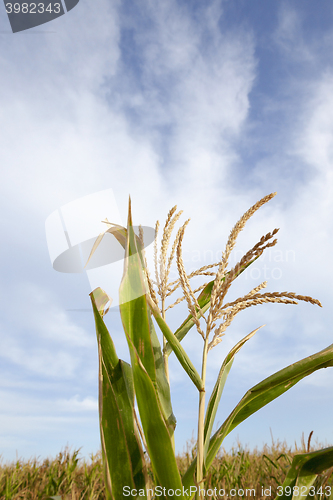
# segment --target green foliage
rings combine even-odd
[[[305,497],[312,496],[319,490],[323,491],[322,484],[319,488],[317,478],[319,474],[321,474],[328,469],[333,468],[333,447],[329,447],[321,450],[295,455],[292,462],[290,469],[285,480],[279,490],[277,498],[281,498],[283,500],[291,500],[301,496]],[[333,497],[333,492],[331,488],[327,488],[328,497],[329,496]],[[315,484],[317,480],[317,486]]]
[[[274,193],[257,202],[237,223],[229,238],[226,251],[213,281],[205,285],[198,298],[194,296],[184,269],[181,253],[181,244],[186,223],[178,233],[173,252],[178,240],[177,263],[181,284],[190,314],[174,334],[165,320],[166,275],[161,277],[159,289],[163,304],[160,311],[150,280],[143,251],[143,239],[134,234],[130,202],[129,207],[127,229],[116,226],[108,229],[125,248],[125,261],[123,278],[120,287],[120,314],[130,354],[131,366],[118,359],[110,336],[103,319],[108,298],[100,288],[91,293],[98,342],[100,371],[100,387],[99,391],[101,436],[107,499],[124,500],[124,486],[133,492],[130,497],[143,496],[151,497],[149,478],[143,452],[145,447],[153,475],[153,487],[162,486],[165,498],[183,498],[190,500],[195,494],[199,499],[198,486],[202,487],[212,475],[211,471],[224,439],[237,425],[288,390],[305,377],[319,369],[333,366],[333,344],[325,349],[277,372],[261,382],[247,392],[216,433],[212,435],[214,420],[226,380],[236,354],[259,328],[250,333],[234,346],[223,362],[205,414],[205,382],[208,351],[221,341],[221,336],[239,310],[265,302],[295,304],[297,299],[320,305],[318,300],[288,292],[259,294],[266,284],[261,284],[242,298],[223,306],[224,297],[233,280],[258,258],[267,247],[275,245],[276,241],[269,242],[278,229],[264,236],[241,260],[236,267],[226,272],[227,259],[238,235],[247,220],[261,206],[272,198]],[[199,391],[199,400],[197,454],[183,474],[180,470],[175,454],[174,433],[176,422],[172,409],[168,374],[167,357],[173,351],[180,364]],[[332,451],[328,449],[314,455],[295,458],[286,480],[286,485],[297,484],[312,486],[318,475],[330,467]],[[200,376],[180,342],[194,325],[204,340],[202,372]],[[170,238],[169,224],[173,225],[179,214],[170,222],[176,207],[169,212],[162,243],[162,263],[166,261],[166,243]],[[165,339],[163,354],[152,320],[153,316]],[[216,320],[224,317],[224,322],[215,331],[213,338],[208,339]],[[199,319],[206,321],[206,334],[200,327]],[[135,413],[134,397],[138,403],[139,417]],[[100,235],[90,255],[104,236]],[[229,470],[225,464],[225,474],[229,476]],[[209,309],[208,319],[203,315]],[[113,445],[117,440],[117,450]]]
[[[205,378],[208,351],[220,342],[222,333],[239,310],[263,302],[296,303],[295,298],[320,305],[318,300],[285,292],[258,294],[265,283],[254,289],[247,295],[228,305],[229,309],[223,312],[222,301],[231,283],[235,279],[260,256],[264,249],[275,244],[276,240],[269,242],[277,229],[263,237],[242,259],[239,264],[228,272],[224,271],[228,256],[235,243],[236,237],[250,216],[261,206],[272,198],[274,193],[256,203],[237,223],[229,238],[226,251],[213,281],[205,285],[196,300],[189,283],[190,276],[186,276],[181,255],[181,244],[186,223],[178,233],[177,260],[181,286],[189,308],[190,314],[174,334],[165,320],[164,300],[167,289],[167,275],[162,275],[159,290],[162,297],[162,310],[159,309],[146,266],[143,250],[143,240],[134,233],[132,222],[131,203],[129,207],[127,229],[116,226],[108,229],[125,248],[124,273],[120,288],[120,311],[131,359],[131,367],[117,358],[112,340],[103,321],[108,298],[101,289],[96,289],[91,295],[96,325],[100,367],[100,423],[107,498],[117,500],[124,499],[124,485],[134,491],[132,497],[139,496],[139,490],[149,497],[147,472],[143,454],[143,446],[149,457],[154,486],[165,488],[167,498],[183,498],[190,499],[194,496],[196,487],[202,486],[210,475],[210,470],[225,438],[233,429],[247,418],[291,388],[300,380],[317,370],[333,365],[333,344],[322,351],[290,365],[267,378],[248,391],[216,433],[212,435],[213,424],[224,386],[236,354],[258,329],[253,331],[234,346],[223,362],[205,414]],[[172,410],[167,364],[167,356],[173,351],[179,362],[197,388],[200,396],[198,423],[197,455],[181,477],[174,450],[174,431],[176,423]],[[330,466],[331,451],[327,450],[307,458],[298,458],[304,470],[311,471],[311,475],[294,474],[300,467],[292,465],[286,481],[312,486],[317,476]],[[202,372],[200,377],[180,342],[194,325],[204,340]],[[175,208],[170,211],[165,227],[162,244],[161,271],[166,260],[166,247],[170,237],[169,224],[173,226],[179,214],[171,221]],[[153,315],[165,339],[163,354],[152,321]],[[224,321],[209,343],[209,335],[214,326],[213,322],[222,317]],[[200,327],[200,317],[208,324],[205,334]],[[137,402],[141,424],[134,410],[134,394]],[[104,235],[100,235],[92,251],[92,255]],[[203,314],[209,309],[208,320]],[[316,470],[315,463],[321,464]]]
[[[134,418],[134,386],[131,366],[118,358],[111,338],[102,319],[101,307],[104,303],[104,297],[100,292],[91,297],[95,317],[99,357],[99,406],[101,439],[105,470],[104,474],[108,492],[117,497],[121,496],[124,483],[134,489],[145,488],[143,453]],[[109,493],[107,497],[113,498]]]

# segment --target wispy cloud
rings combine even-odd
[[[304,20],[304,16],[302,11],[293,7],[289,4],[283,2],[278,13],[278,23],[273,38],[286,57],[298,64],[305,63],[314,62],[314,55],[309,44],[306,40],[302,25]]]
[[[44,287],[40,287],[32,283],[22,283],[13,287],[9,286],[3,296],[2,303],[7,314],[2,321],[0,342],[1,346],[1,357],[30,372],[37,373],[46,377],[66,378],[72,376],[82,362],[80,358],[83,348],[88,349],[95,345],[95,339],[93,334],[89,334],[82,328],[76,325],[68,316],[61,306],[56,304],[57,300],[55,296]]]
[[[89,387],[97,373],[97,353],[93,319],[69,314],[64,307],[90,307],[88,282],[85,290],[82,276],[55,275],[47,255],[43,222],[55,209],[82,196],[112,187],[125,224],[129,193],[132,197],[134,223],[153,226],[158,217],[162,225],[169,209],[175,204],[184,211],[182,220],[192,217],[184,238],[187,270],[219,260],[231,227],[246,210],[261,197],[277,189],[279,195],[255,215],[241,235],[232,264],[267,232],[280,226],[278,251],[258,262],[253,274],[243,275],[233,292],[237,297],[268,277],[271,290],[289,290],[318,297],[325,305],[331,302],[329,263],[332,252],[332,128],[333,118],[332,83],[332,35],[315,31],[308,38],[303,26],[310,13],[284,3],[279,6],[274,30],[261,37],[266,25],[249,17],[248,25],[226,16],[230,4],[214,0],[201,4],[146,0],[142,3],[101,0],[99,5],[84,3],[54,22],[55,35],[2,37],[0,67],[2,75],[0,96],[2,128],[0,153],[3,172],[0,188],[1,219],[0,228],[3,239],[0,336],[3,370],[14,397],[5,396],[7,418],[2,420],[2,427],[11,430],[12,442],[30,452],[24,433],[15,441],[15,426],[19,429],[24,417],[11,422],[24,388],[27,393],[24,405],[29,413],[33,439],[37,442],[42,419],[48,429],[57,424],[57,445],[81,412],[84,418],[96,418],[96,385]],[[245,311],[211,359],[211,367],[216,369],[231,345],[262,323],[268,324],[239,354],[241,374],[233,380],[245,385],[247,367],[257,379],[329,343],[329,308],[278,306]],[[49,410],[42,414],[42,398],[33,396],[39,383],[49,388],[55,422]],[[182,415],[179,392],[185,377],[181,368],[174,368],[171,381],[176,390],[176,405]],[[200,365],[200,337],[183,340],[195,363]],[[170,312],[170,325],[177,328],[187,313],[185,304]],[[113,336],[117,337],[121,329],[120,319],[106,317]],[[186,440],[186,425],[180,420],[178,439]],[[61,382],[66,381],[66,393],[59,395]],[[119,341],[121,356],[127,342]]]

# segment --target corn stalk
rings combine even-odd
[[[131,498],[150,498],[158,494],[161,498],[190,500],[196,495],[200,497],[206,475],[226,436],[247,418],[290,389],[303,378],[320,369],[333,366],[333,344],[317,353],[292,364],[275,373],[247,391],[225,421],[213,435],[212,431],[216,414],[223,390],[235,356],[245,343],[257,332],[259,328],[247,335],[231,349],[222,364],[215,385],[205,410],[205,384],[208,350],[220,341],[217,332],[209,344],[209,327],[204,338],[202,371],[200,376],[181,344],[183,338],[199,320],[212,305],[217,296],[218,287],[227,287],[228,280],[235,279],[260,256],[260,247],[273,235],[266,236],[239,266],[222,275],[217,273],[215,278],[204,287],[190,311],[189,315],[174,333],[166,323],[164,306],[161,311],[150,293],[142,241],[133,231],[131,208],[129,204],[127,228],[112,227],[110,231],[124,247],[125,253],[124,273],[120,287],[120,313],[130,355],[130,365],[118,358],[112,339],[104,322],[108,297],[99,287],[90,294],[95,319],[99,359],[99,404],[100,426],[106,493],[108,499],[123,500],[125,495]],[[197,455],[182,478],[179,472],[175,456],[174,435],[176,420],[172,410],[170,386],[166,372],[165,357],[173,353],[198,391],[199,406]],[[332,463],[332,449],[316,454],[308,454],[301,460],[303,471],[310,471],[311,478],[306,481],[295,464],[291,467],[286,485],[305,484],[309,489],[315,476]],[[281,294],[263,294],[266,302],[296,303],[295,298],[321,304],[310,297]],[[246,301],[257,301],[258,289],[254,290],[238,302],[242,308]],[[164,338],[163,353],[153,323],[153,316]],[[154,486],[150,485],[147,474],[147,457],[154,475]],[[95,251],[103,236],[101,234],[91,253]]]

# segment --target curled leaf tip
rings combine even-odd
[[[98,287],[89,294],[92,299],[93,299],[95,303],[99,313],[100,313],[101,317],[104,317],[110,309],[113,299],[109,297],[107,293],[99,287]],[[109,302],[109,305],[106,309],[106,307]]]

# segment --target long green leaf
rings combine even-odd
[[[206,467],[209,468],[215,457],[225,437],[238,425],[251,415],[275,399],[295,385],[299,381],[319,369],[325,368],[333,366],[333,344],[325,349],[313,355],[303,359],[277,372],[264,380],[252,388],[247,392],[222,425],[210,440],[206,461]],[[195,472],[196,458],[192,463],[183,477],[182,481],[185,488],[189,488],[194,485],[193,473]]]
[[[311,489],[318,475],[333,466],[333,447],[329,447],[318,451],[300,454],[294,456],[292,463],[278,496],[275,499],[289,500],[299,498],[306,498],[311,491]]]
[[[137,352],[133,346],[131,350],[133,371],[136,395],[142,426],[144,433],[152,466],[159,484],[169,490],[181,489],[182,485],[176,461],[171,438],[166,424],[163,415],[156,390],[147,372],[141,362]],[[169,498],[178,498],[174,495],[168,495]]]
[[[107,295],[99,288],[90,294],[95,319],[99,357],[99,406],[101,438],[107,499],[123,500],[123,487],[128,485],[131,489],[144,490],[146,481],[142,447],[139,439],[134,417],[134,386],[131,366],[118,358],[113,342],[103,320],[104,311],[103,307],[108,301]],[[113,446],[116,441],[117,447]]]
[[[234,360],[234,357],[241,348],[263,325],[262,326],[254,330],[235,345],[230,351],[224,360],[222,365],[215,385],[208,404],[205,418],[204,437],[204,460],[206,460],[212,430],[216,414],[223,390],[227,378]]]
[[[150,309],[164,336],[172,347],[173,350],[180,363],[199,391],[203,389],[203,383],[201,378],[191,361],[186,352],[181,345],[179,341],[173,333],[161,315],[158,308],[148,295],[147,299]]]
[[[156,384],[157,392],[162,408],[166,421],[168,427],[171,435],[172,435],[175,429],[176,425],[176,418],[173,412],[171,402],[171,398],[170,387],[166,377],[161,347],[157,336],[155,330],[150,313],[148,317],[152,349],[153,349],[154,358],[156,374]]]
[[[142,263],[132,225],[131,208],[129,203],[126,250],[124,272],[120,288],[120,309],[123,326],[127,338],[131,359],[136,397],[143,429],[152,465],[159,483],[168,489],[181,488],[181,480],[176,462],[173,446],[173,432],[175,423],[171,405],[170,390],[164,371],[161,351],[156,334],[154,331],[146,296],[147,290],[147,285],[142,269]]]
[[[203,313],[205,313],[209,309],[210,305],[211,296],[213,285],[215,280],[211,280],[201,292],[197,299],[200,307]],[[179,342],[181,342],[188,332],[195,324],[194,319],[190,313],[188,316],[176,331],[174,335]],[[248,267],[260,257],[258,256],[247,264],[243,266],[237,274],[236,273],[235,279]],[[173,349],[169,341],[165,347],[165,352],[168,356],[173,350]],[[197,318],[200,319],[201,315],[196,308],[197,314]],[[225,280],[224,276],[221,281]]]
[[[158,340],[147,304],[147,300],[146,296],[148,287],[142,267],[143,259],[141,250],[141,244],[134,232],[132,224],[131,210],[129,205],[126,251],[124,266],[124,272],[119,293],[121,306],[120,309],[123,325],[126,318],[127,333],[139,355],[140,359],[155,387],[160,401],[165,420],[169,428],[170,434],[172,437],[176,423],[176,420],[172,411],[170,389],[165,373],[161,348]]]

